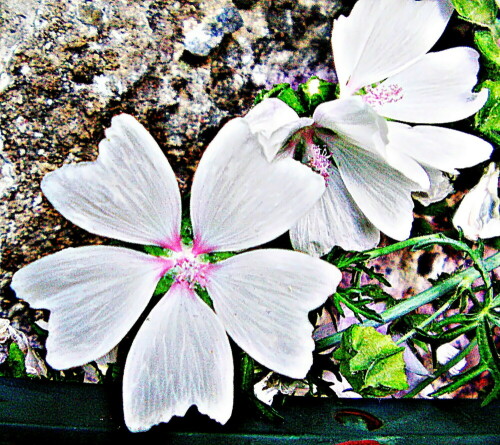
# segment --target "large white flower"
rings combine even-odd
[[[274,135],[288,135],[287,151],[293,153],[300,140],[305,144],[304,161],[324,176],[327,187],[322,199],[291,229],[291,240],[295,248],[316,255],[324,255],[336,244],[347,250],[363,250],[374,247],[378,243],[380,231],[397,240],[403,240],[409,236],[413,219],[411,192],[428,192],[429,196],[439,195],[439,189],[443,188],[443,172],[458,174],[457,169],[473,166],[489,158],[492,150],[491,145],[477,137],[452,129],[422,125],[413,126],[393,120],[415,123],[442,123],[460,120],[478,111],[487,99],[488,91],[470,92],[477,81],[478,53],[470,48],[461,47],[427,54],[444,30],[454,8],[448,0],[359,0],[348,17],[342,16],[333,22],[332,45],[340,92],[340,99],[320,104],[313,113],[314,125],[308,127],[288,110],[279,112],[280,120],[264,119]],[[268,148],[277,146],[275,138],[264,146],[270,158],[275,154]],[[264,116],[271,106],[263,101],[260,113]],[[300,131],[290,138],[287,130],[295,126]],[[255,108],[250,124],[257,121]],[[288,115],[287,125],[282,121]]]
[[[64,166],[43,178],[42,189],[55,208],[72,222],[93,233],[131,243],[162,246],[166,256],[154,256],[127,248],[100,245],[66,249],[38,260],[17,272],[11,283],[18,297],[25,299],[34,307],[50,309],[47,362],[55,369],[64,369],[82,365],[106,354],[127,334],[148,304],[159,280],[168,272],[175,279],[167,293],[151,311],[135,337],[126,361],[123,384],[125,422],[131,431],[143,431],[160,422],[168,422],[173,415],[183,416],[191,405],[223,424],[230,417],[233,401],[233,361],[226,331],[236,343],[264,366],[293,378],[303,378],[311,366],[314,345],[307,313],[323,303],[340,281],[340,271],[330,264],[297,252],[274,249],[248,251],[216,263],[205,262],[208,252],[244,250],[269,241],[286,231],[319,198],[324,188],[322,177],[289,158],[268,162],[263,155],[260,145],[244,120],[234,119],[224,126],[207,149],[196,172],[192,188],[190,209],[194,236],[192,247],[181,243],[181,198],[173,171],[153,138],[133,117],[122,115],[114,118],[100,146],[100,154],[95,162]],[[214,311],[196,295],[197,286],[205,287],[212,299]]]

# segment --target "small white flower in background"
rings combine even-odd
[[[465,196],[461,202],[453,218],[453,223],[456,228],[462,230],[466,238],[472,241],[500,236],[500,201],[498,193],[499,168],[494,163],[490,163],[486,171],[477,185],[472,188]]]
[[[462,351],[449,343],[447,343],[440,346],[436,349],[436,354],[437,360],[441,365],[445,365],[447,363],[460,353]],[[466,358],[464,358],[461,360],[451,368],[449,370],[450,375],[456,375],[460,373],[464,369],[467,364]]]
[[[50,309],[47,362],[54,368],[63,369],[84,365],[102,356],[115,347],[137,321],[149,302],[159,280],[168,273],[173,275],[174,281],[167,293],[151,311],[134,339],[126,361],[123,380],[124,420],[131,431],[143,431],[160,422],[168,422],[174,415],[183,416],[191,405],[196,405],[199,411],[222,423],[230,418],[233,402],[233,360],[226,331],[239,346],[265,367],[294,378],[304,378],[311,365],[314,346],[308,312],[322,304],[335,289],[341,278],[340,271],[330,264],[298,252],[275,249],[264,249],[245,252],[216,263],[205,262],[206,253],[221,251],[242,251],[270,241],[283,233],[314,204],[324,191],[323,179],[289,157],[269,163],[264,156],[259,143],[243,119],[234,119],[224,126],[206,150],[198,166],[191,191],[190,210],[194,236],[192,247],[181,243],[181,199],[174,172],[155,141],[132,116],[122,115],[114,118],[101,145],[97,161],[64,166],[44,177],[41,189],[57,210],[70,221],[93,233],[131,243],[162,246],[167,256],[153,256],[127,248],[98,245],[66,249],[38,260],[14,274],[12,285],[18,297],[26,300],[33,307]],[[196,295],[197,286],[205,287],[213,303],[214,311]]]
[[[323,373],[322,378],[325,381],[331,383],[330,387],[335,393],[339,398],[363,398],[360,394],[355,392],[350,384],[344,376],[340,374],[340,381],[338,378],[333,372],[325,370]]]
[[[25,355],[25,367],[27,374],[47,377],[47,368],[43,361],[31,346],[28,338],[25,333],[17,329],[12,326],[9,319],[4,318],[0,318],[0,345],[6,346],[9,340],[15,342],[19,348]],[[0,363],[4,362],[7,358],[7,352],[4,354],[0,354]]]
[[[108,370],[110,364],[116,363],[118,358],[118,347],[114,347],[110,352],[99,358],[94,361],[95,363],[83,365],[84,375],[84,383],[99,383],[102,379],[101,375],[105,375]]]
[[[312,117],[314,125],[299,127],[296,134],[290,136],[288,130],[298,123],[299,116],[292,114],[287,105],[276,105],[277,99],[266,99],[252,110],[251,126],[259,112],[264,118],[259,120],[272,129],[273,144],[262,144],[270,160],[276,153],[276,135],[283,135],[282,144],[289,140],[283,150],[293,154],[302,141],[304,147],[304,161],[325,178],[326,190],[321,200],[290,230],[293,248],[318,256],[324,255],[337,245],[346,250],[364,250],[377,246],[381,232],[396,240],[408,239],[413,221],[412,192],[419,192],[433,202],[451,189],[442,172],[456,175],[459,169],[473,166],[489,158],[493,146],[479,138],[453,129],[424,125],[411,126],[394,120],[416,123],[438,123],[451,122],[468,117],[480,109],[488,98],[488,91],[470,92],[477,81],[478,53],[471,48],[459,47],[435,53],[427,53],[444,31],[453,10],[449,0],[359,0],[348,17],[342,16],[335,21],[332,36],[333,54],[340,87],[340,99],[323,103],[316,108]],[[275,119],[270,114],[271,108],[277,111]],[[254,130],[264,132],[262,125]]]

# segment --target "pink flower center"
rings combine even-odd
[[[375,87],[369,86],[365,87],[366,94],[362,96],[363,100],[370,105],[375,106],[381,106],[386,104],[400,101],[404,96],[403,92],[403,88],[398,85],[394,84],[386,85],[382,84]]]
[[[197,284],[203,287],[206,287],[208,279],[208,274],[211,264],[202,262],[196,259],[197,258],[185,252],[176,259],[172,270],[175,275],[174,278],[174,282],[188,285],[192,289]]]
[[[329,152],[324,148],[322,148],[315,144],[310,144],[307,148],[307,152],[308,160],[307,164],[315,171],[321,175],[326,181],[329,177],[328,171],[331,166],[331,162],[329,158]]]

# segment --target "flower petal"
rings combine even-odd
[[[455,227],[463,230],[465,237],[470,240],[475,241],[479,238],[485,239],[500,236],[500,200],[498,196],[498,188],[499,168],[494,165],[496,164],[491,162],[486,172],[481,178],[478,184],[471,189],[465,196],[461,202],[452,220]]]
[[[383,159],[344,140],[337,137],[327,137],[325,134],[324,139],[327,144],[338,167],[343,180],[347,189],[361,210],[373,225],[393,239],[402,240],[409,236],[413,219],[413,202],[411,198],[411,192],[421,188],[402,174],[388,165]]]
[[[99,145],[100,154],[96,161],[64,166],[45,176],[42,182],[42,190],[53,205],[63,216],[75,224],[92,233],[132,243],[160,245],[175,250],[180,250],[180,223],[181,207],[180,194],[175,176],[168,162],[157,144],[148,132],[131,116],[123,114],[113,118],[111,128],[106,130],[106,137]]]
[[[11,285],[18,297],[27,301],[32,307],[49,309],[51,312],[48,326],[49,334],[47,341],[47,361],[54,369],[65,369],[85,364],[106,354],[122,339],[137,320],[152,296],[157,283],[163,272],[168,269],[169,261],[124,248],[105,246],[88,246],[66,249],[33,262],[15,273]]]
[[[419,185],[420,190],[429,190],[431,184],[429,176],[425,169],[409,155],[398,150],[394,146],[390,145],[386,148],[385,160],[390,166],[402,173],[409,179]]]
[[[365,86],[382,80],[406,68],[428,52],[441,35],[444,30],[453,11],[453,7],[448,0],[428,0],[424,1],[404,0],[360,0],[355,5],[348,17],[340,16],[334,23],[332,38],[333,55],[342,95],[350,95]]]
[[[308,319],[307,313],[322,304],[330,294],[334,292],[341,278],[340,271],[331,264],[298,252],[270,249],[263,249],[240,254],[216,264],[211,273],[207,289],[213,301],[215,310],[232,339],[251,356],[263,365],[277,372],[293,378],[303,378],[311,366],[314,343],[311,336],[313,328]]]
[[[320,197],[324,190],[324,181],[321,176],[313,172],[306,166],[288,157],[267,161],[256,136],[252,135],[248,125],[244,119],[238,117],[226,124],[208,147],[200,162],[193,181],[191,200],[191,213],[194,236],[193,252],[197,254],[210,251],[234,251],[249,248],[270,241],[288,230]]]
[[[309,118],[300,118],[294,110],[278,98],[269,98],[264,100],[249,111],[244,118],[249,125],[251,132],[257,136],[259,142],[262,146],[265,155],[268,161],[272,161],[280,149],[289,138],[297,131],[302,128],[313,124],[313,120]]]
[[[169,421],[172,416],[184,416],[190,406],[196,405],[200,413],[205,414],[223,424],[227,422],[232,412],[233,398],[233,363],[231,350],[227,336],[220,321],[211,309],[186,285],[174,284],[160,302],[155,306],[142,326],[132,344],[125,367],[123,382],[123,397],[125,421],[128,428],[132,431],[146,431],[156,424]]]
[[[385,147],[388,142],[387,135],[388,131],[385,119],[380,116],[358,96],[326,102],[319,105],[315,110],[313,117],[316,124],[320,127],[326,128],[334,132],[354,145],[361,146],[366,150],[385,156]],[[317,133],[320,135],[321,131]]]
[[[440,170],[429,167],[424,167],[425,171],[426,171],[430,181],[430,188],[424,192],[417,192],[413,193],[413,198],[419,201],[422,205],[427,206],[433,203],[441,201],[454,191],[449,178]]]
[[[322,256],[329,252],[334,246],[339,246],[345,250],[363,251],[374,247],[379,243],[380,233],[363,214],[347,190],[337,169],[332,168],[329,172],[326,190],[322,197],[306,215],[302,217],[290,231],[290,237],[294,249],[316,256]]]
[[[389,130],[390,148],[410,156],[421,164],[444,171],[455,174],[457,168],[464,168],[473,166],[489,158],[493,149],[489,143],[478,137],[452,129],[432,126],[417,126],[411,127],[407,125],[395,122],[388,122]]]
[[[428,54],[402,72],[390,77],[373,90],[374,95],[393,86],[397,86],[401,99],[392,101],[373,102],[372,106],[381,115],[391,119],[415,123],[443,123],[452,122],[463,119],[477,112],[486,103],[488,96],[488,90],[484,89],[477,93],[471,93],[472,88],[477,84],[477,73],[479,69],[479,54],[472,48],[459,47]],[[363,98],[369,98],[371,93]]]

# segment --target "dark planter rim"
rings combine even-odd
[[[110,443],[124,438],[129,443],[140,442],[178,444],[339,444],[347,441],[349,445],[373,445],[434,444],[500,444],[500,401],[495,401],[483,409],[480,401],[471,399],[439,400],[417,399],[334,399],[299,397],[289,398],[284,406],[278,409],[285,419],[281,424],[259,419],[255,413],[242,413],[236,401],[232,417],[226,425],[222,426],[191,409],[185,418],[176,418],[145,433],[129,433],[124,424],[121,403],[121,388],[117,385],[99,385],[5,378],[0,378],[0,443],[52,443],[56,440],[63,443]]]

